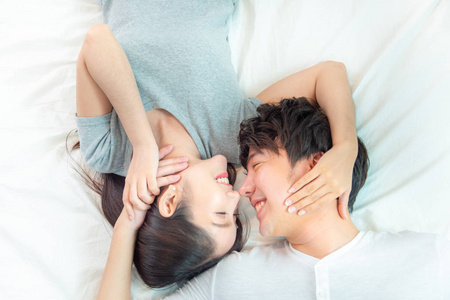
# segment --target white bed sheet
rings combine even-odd
[[[241,0],[238,10],[231,22],[230,41],[234,62],[241,85],[248,96],[253,96],[278,79],[324,60],[337,60],[346,63],[356,106],[358,133],[366,143],[372,161],[368,179],[357,200],[352,218],[360,229],[399,231],[407,229],[440,234],[450,239],[450,135],[447,115],[450,107],[450,1],[327,0]],[[112,229],[104,219],[98,204],[98,197],[86,189],[72,169],[65,148],[65,139],[68,132],[75,128],[75,63],[85,34],[91,25],[102,22],[100,10],[95,0],[19,0],[2,4],[0,14],[0,299],[95,299],[109,248]],[[132,286],[132,299],[157,299],[159,294],[146,288],[136,276]],[[249,247],[271,241],[259,237],[253,211],[244,201],[243,207],[250,215],[253,227]]]

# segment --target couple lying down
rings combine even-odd
[[[358,149],[354,125],[354,109],[346,73],[342,64],[331,62],[323,63],[292,75],[268,88],[255,98],[245,99],[239,91],[231,63],[208,70],[215,76],[193,73],[194,66],[187,68],[189,83],[173,80],[169,89],[164,74],[165,67],[146,73],[147,65],[140,64],[141,49],[135,49],[123,39],[119,44],[107,26],[99,25],[91,29],[84,42],[77,65],[77,120],[82,152],[88,164],[103,175],[101,180],[102,206],[105,215],[114,227],[111,249],[99,292],[99,299],[130,299],[131,266],[133,261],[143,280],[151,287],[160,287],[175,283],[182,284],[190,280],[183,288],[170,297],[192,299],[244,299],[285,296],[289,298],[356,298],[342,291],[355,293],[357,298],[387,298],[408,292],[431,299],[448,296],[443,284],[448,278],[448,244],[431,236],[415,234],[390,235],[358,232],[348,217],[347,204],[352,202],[365,178],[367,157]],[[245,240],[245,225],[236,213],[239,195],[227,181],[228,173],[227,160],[237,164],[235,138],[244,119],[249,119],[241,127],[241,161],[249,173],[239,192],[249,197],[257,210],[262,235],[286,236],[285,242],[239,254],[233,253],[221,262],[224,256],[243,247]],[[352,187],[352,170],[359,175],[358,188]],[[406,284],[396,285],[400,274],[411,277]],[[308,119],[308,113],[312,113],[313,128],[301,124]],[[217,60],[219,48],[203,58]],[[284,98],[293,98],[279,104],[259,106],[263,102],[278,102]],[[319,130],[321,121],[326,123],[326,138]],[[271,118],[276,128],[271,128],[265,118]],[[177,45],[172,45],[166,52],[176,49]],[[310,139],[317,134],[320,142]],[[198,97],[194,92],[200,92],[205,98]],[[415,264],[408,263],[413,255]],[[205,86],[205,78],[212,78]]]
[[[157,62],[140,63],[142,52],[128,45],[126,54],[116,36],[106,24],[95,25],[88,33],[82,47],[77,64],[77,122],[81,149],[87,165],[103,175],[99,182],[103,212],[110,223],[118,229],[121,214],[131,218],[131,224],[138,228],[133,258],[135,266],[145,283],[152,287],[161,287],[176,283],[181,284],[214,265],[225,255],[242,249],[245,241],[246,224],[241,222],[237,211],[239,195],[230,185],[232,170],[226,162],[239,163],[239,148],[236,140],[241,120],[256,116],[256,107],[263,102],[277,102],[283,98],[305,96],[318,102],[329,117],[333,134],[333,148],[324,155],[310,176],[315,181],[300,179],[293,186],[294,190],[306,184],[309,190],[301,189],[291,195],[292,204],[286,210],[308,211],[314,209],[314,202],[329,201],[335,203],[338,197],[342,214],[347,213],[346,205],[351,185],[352,170],[357,151],[356,142],[354,109],[345,67],[342,63],[326,62],[294,74],[274,84],[254,98],[246,99],[240,91],[230,58],[226,66],[222,63],[211,70],[194,71],[195,66],[188,65],[183,80],[189,81],[188,85],[172,79],[174,90],[153,94],[154,90],[164,90],[168,81],[187,64],[179,61],[174,71],[165,65],[158,69]],[[229,57],[229,51],[205,48],[203,58],[213,60],[207,64],[211,67],[220,55]],[[226,41],[226,32],[217,41]],[[193,75],[201,73],[215,73],[197,77]],[[176,45],[167,50],[168,56]],[[299,201],[309,194],[313,197]],[[213,78],[206,85],[205,78]],[[165,72],[169,73],[162,83]],[[191,57],[181,57],[183,61]]]

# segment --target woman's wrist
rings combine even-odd
[[[338,148],[348,154],[348,156],[353,158],[356,159],[358,152],[358,145],[357,138],[355,135],[355,138],[350,138],[343,140],[340,141],[336,143],[333,143],[333,148]]]
[[[141,140],[132,144],[133,148],[133,152],[139,152],[148,153],[148,151],[158,151],[158,146],[154,138],[153,137],[149,137],[145,140]]]
[[[130,220],[127,213],[125,209],[123,209],[121,213],[114,226],[114,232],[125,232],[129,234],[137,234],[137,232],[140,226],[136,225],[134,220]]]

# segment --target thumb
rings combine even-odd
[[[349,200],[350,190],[348,190],[341,195],[338,200],[338,212],[340,216],[343,220],[347,220],[349,217],[348,204]]]
[[[159,149],[159,160],[163,159],[163,158],[173,150],[173,145],[169,145],[171,144],[167,145]]]

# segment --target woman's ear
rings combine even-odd
[[[179,202],[179,198],[177,188],[173,185],[169,185],[169,187],[164,191],[162,193],[159,197],[158,201],[158,205],[159,211],[162,216],[167,218],[172,216],[176,209]]]

